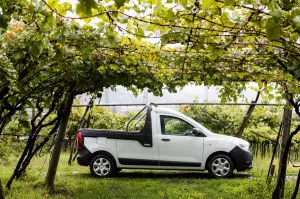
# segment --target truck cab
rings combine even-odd
[[[252,169],[252,155],[250,149],[250,144],[246,141],[235,137],[216,134],[212,132],[199,123],[183,114],[171,109],[159,107],[154,104],[148,104],[136,115],[127,122],[126,129],[122,130],[86,129],[80,129],[77,136],[78,146],[78,153],[77,162],[81,165],[90,167],[90,172],[96,177],[105,177],[113,175],[121,169],[153,169],[168,170],[172,169],[177,170],[196,170],[201,171],[208,170],[212,177],[221,178],[231,176],[234,170],[241,171]]]

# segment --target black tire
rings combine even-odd
[[[110,177],[116,174],[116,165],[114,160],[110,157],[106,155],[96,155],[92,160],[89,165],[91,174],[95,177],[101,178]]]
[[[216,178],[226,178],[232,176],[234,168],[234,164],[232,160],[229,156],[222,154],[218,154],[211,158],[208,163],[208,170],[211,177]]]

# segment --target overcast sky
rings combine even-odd
[[[151,102],[158,103],[193,102],[197,97],[199,102],[205,102],[203,101],[214,102],[219,102],[220,98],[218,97],[219,93],[216,87],[212,87],[208,88],[204,86],[198,86],[190,85],[183,88],[182,90],[178,89],[176,93],[171,93],[165,90],[163,92],[163,97],[157,97],[150,93],[142,93],[136,96],[130,91],[123,87],[118,86],[115,92],[110,89],[106,89],[103,94],[100,104],[114,103],[112,104],[119,103],[146,103]],[[247,101],[249,102],[256,97],[256,92],[250,89],[250,86],[243,94],[244,97],[238,99],[238,102],[243,102]],[[80,101],[83,103],[88,103],[89,99],[89,96],[83,95]],[[99,99],[95,102],[99,103]]]

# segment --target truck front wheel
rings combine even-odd
[[[116,166],[114,161],[109,157],[105,155],[98,155],[94,157],[90,163],[90,172],[91,172],[93,176],[101,178],[108,177],[114,175],[116,172]]]
[[[208,170],[211,177],[218,178],[224,178],[229,177],[233,174],[234,166],[233,162],[229,156],[223,154],[219,154],[210,159],[210,160],[208,163]]]

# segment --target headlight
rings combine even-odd
[[[242,143],[236,145],[240,146],[239,147],[246,151],[250,151],[250,145],[246,144],[240,144]]]
[[[236,139],[235,141],[234,139],[234,143],[237,144],[235,145],[246,151],[251,151],[250,146],[250,145],[247,141],[240,139]]]

